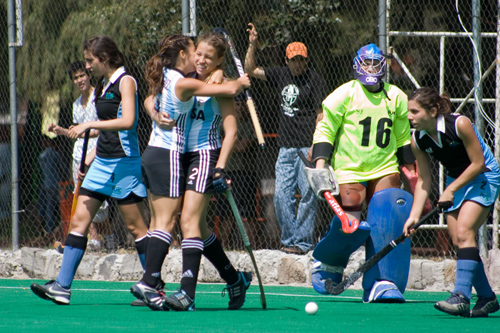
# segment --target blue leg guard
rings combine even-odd
[[[398,189],[385,189],[374,194],[368,207],[367,215],[367,219],[372,231],[370,237],[366,243],[366,261],[395,238],[401,234],[403,229],[404,224],[409,216],[413,200],[412,196],[408,192]],[[410,240],[406,239],[404,244],[400,244],[372,268],[364,274],[362,283],[364,291],[363,302],[405,302],[403,295],[407,284],[410,264],[411,247]]]
[[[337,283],[341,282],[343,277],[343,270],[347,265],[350,255],[360,247],[368,239],[370,232],[370,227],[367,222],[362,221],[358,229],[353,234],[346,234],[342,231],[341,222],[336,215],[332,220],[328,234],[316,245],[313,254],[315,260],[311,276],[312,285],[316,291],[322,294],[327,294],[324,284],[326,279],[330,278]]]

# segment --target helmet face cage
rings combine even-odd
[[[363,47],[357,52],[357,56],[354,58],[354,63],[353,67],[355,71],[355,75],[360,82],[365,85],[374,85],[378,84],[385,75],[386,69],[386,61],[384,56],[380,49],[374,44],[370,44]],[[369,72],[367,70],[370,68]]]

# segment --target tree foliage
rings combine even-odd
[[[71,62],[82,58],[82,44],[85,39],[104,33],[114,39],[126,57],[127,66],[138,79],[142,90],[142,73],[146,61],[157,49],[157,43],[166,33],[181,33],[181,0],[37,0],[23,2],[24,34],[24,46],[17,49],[18,95],[40,103],[48,93],[57,89],[63,102],[74,99],[75,93],[65,69]],[[247,23],[252,21],[257,26],[260,41],[259,64],[266,66],[284,65],[284,48],[290,42],[298,40],[307,44],[311,57],[311,64],[326,80],[331,90],[351,77],[352,59],[356,51],[360,46],[370,42],[378,42],[378,2],[372,0],[197,0],[196,19],[198,35],[221,25],[231,33],[240,56],[244,56],[248,44]],[[454,2],[441,0],[430,3],[423,0],[416,0],[409,3],[405,1],[392,1],[389,20],[391,30],[414,31],[461,31],[454,8]],[[433,75],[438,69],[438,39],[392,38],[390,44],[398,50],[401,57],[409,60],[408,66],[417,78],[427,85],[437,85]],[[470,59],[470,50],[464,51],[466,44],[456,39],[447,42],[447,51],[457,64]],[[493,3],[482,2],[483,31],[496,31],[495,7]],[[0,75],[7,83],[8,75],[7,28],[4,24],[1,36]],[[454,76],[452,83],[460,82],[469,75],[470,67],[455,65],[461,69],[449,73]],[[470,24],[470,0],[459,0],[463,19]],[[411,84],[405,76],[400,79],[395,75],[396,83],[411,88]],[[4,1],[0,7],[0,17],[5,22],[7,7]],[[0,95],[8,97],[8,85],[1,85]],[[466,82],[467,89],[471,84]]]
[[[163,1],[143,0],[110,1],[98,0],[76,1],[58,0],[38,0],[26,4],[23,9],[25,20],[25,43],[18,53],[18,70],[19,75],[18,91],[20,95],[27,96],[31,99],[41,101],[49,91],[58,90],[64,100],[73,99],[74,95],[72,84],[66,73],[67,66],[72,62],[83,58],[82,46],[85,39],[98,35],[107,35],[114,39],[126,58],[126,66],[135,74],[141,74],[146,61],[157,48],[158,40],[167,33],[180,33],[180,2],[172,0]]]

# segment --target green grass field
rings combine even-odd
[[[74,281],[72,288],[71,306],[61,306],[39,298],[32,293],[29,287],[33,282],[41,283],[46,281],[34,280],[12,280],[2,279],[0,283],[0,332],[63,332],[67,333],[88,332],[146,332],[151,331],[204,332],[433,332],[498,332],[500,328],[500,312],[492,315],[488,318],[464,318],[450,316],[433,309],[434,302],[448,297],[449,293],[406,291],[406,304],[363,304],[360,290],[349,290],[338,296],[324,296],[317,293],[312,288],[287,286],[265,286],[268,307],[266,311],[261,308],[258,286],[251,285],[244,308],[237,311],[227,311],[228,296],[221,297],[222,284],[199,284],[196,297],[196,312],[155,312],[146,307],[131,307],[130,302],[135,300],[129,291],[132,282]],[[316,315],[308,315],[304,310],[305,304],[311,301],[317,302],[319,309]],[[167,284],[168,288],[175,290],[179,285]]]

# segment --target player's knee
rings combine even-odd
[[[145,236],[147,232],[147,228],[143,221],[141,225],[141,223],[133,223],[127,224],[127,229],[136,239],[141,237]]]
[[[363,203],[366,197],[366,188],[361,184],[346,184],[344,185],[340,185],[340,201],[343,208],[346,211],[358,212],[362,210]]]
[[[71,218],[70,222],[71,226],[71,230],[81,234],[87,234],[90,227],[91,223],[87,217],[86,219],[86,216],[80,214],[80,215],[75,213],[75,215]]]
[[[356,192],[352,191],[346,191],[346,194],[341,196],[341,203],[344,210],[351,211],[361,211],[364,199],[364,196],[363,196]]]

